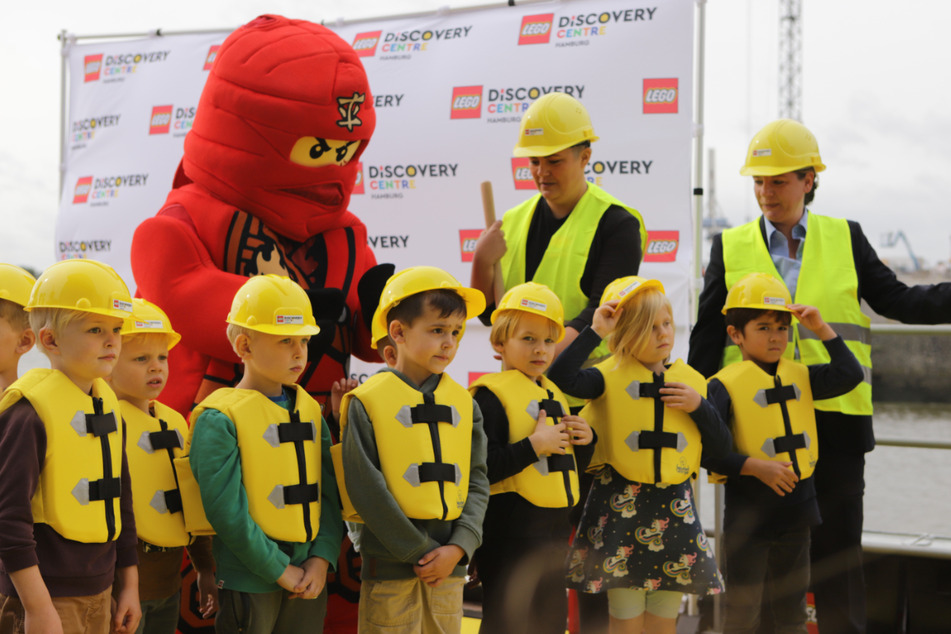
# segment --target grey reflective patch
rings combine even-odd
[[[77,484],[71,492],[74,497],[81,505],[85,506],[89,504],[89,480],[86,478],[81,478]]]
[[[761,389],[756,392],[753,398],[753,402],[760,406],[762,408],[768,407],[768,404],[766,394],[766,389]]]
[[[318,429],[314,420],[309,421],[312,428],[313,441],[318,443],[322,440],[318,433]]]
[[[451,422],[452,427],[458,427],[459,423],[461,420],[461,416],[455,407],[456,406],[450,406],[452,419]]]
[[[145,452],[150,454],[154,453],[154,449],[151,441],[150,432],[146,431],[143,431],[136,445],[145,451]]]
[[[462,476],[462,474],[461,469],[458,463],[456,463],[455,465],[454,463],[455,471],[455,483],[457,487],[461,482]]]
[[[863,382],[872,385],[872,368],[868,367],[862,366],[863,374]]]
[[[804,431],[802,435],[803,435],[804,438],[805,448],[808,449],[811,447],[812,440],[808,433],[809,432]]]
[[[280,509],[285,508],[283,485],[276,485],[267,498],[275,508]]]
[[[156,491],[151,500],[149,505],[160,514],[168,513],[168,508],[167,508],[165,492],[161,490]]]
[[[403,405],[399,410],[395,417],[397,421],[401,423],[404,427],[408,428],[412,428],[413,424],[412,419],[411,406],[407,405]]]
[[[773,438],[767,438],[764,442],[762,448],[761,446],[761,451],[771,458],[774,458],[776,455],[774,440]]]
[[[70,421],[70,425],[81,438],[88,434],[88,429],[85,412],[80,410],[75,413]]]
[[[640,432],[635,430],[625,439],[625,443],[631,450],[636,452],[640,450],[639,443],[639,438]]]
[[[682,432],[677,432],[677,441],[676,452],[681,453],[687,448],[688,442],[685,436]]]
[[[416,487],[420,487],[419,470],[419,465],[415,463],[414,464],[410,464],[403,476],[405,480],[413,486]]]
[[[542,457],[532,465],[543,477],[549,475],[548,457]]]
[[[801,397],[801,391],[797,384],[795,383],[790,384],[792,385],[795,396],[795,401],[799,401]]]
[[[625,390],[633,400],[640,400],[640,382],[635,380],[630,383],[625,389]]]
[[[526,409],[527,414],[534,420],[538,420],[537,419],[540,409],[540,405],[538,400],[532,400]]]
[[[272,448],[280,448],[280,439],[277,424],[270,424],[265,431],[262,437]]]

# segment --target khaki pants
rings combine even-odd
[[[359,634],[460,634],[462,621],[462,599],[464,579],[460,577],[449,577],[436,588],[431,587],[415,577],[411,579],[389,580],[362,580],[359,606]]]
[[[65,634],[108,634],[111,630],[111,587],[98,595],[75,597],[53,597],[52,602],[61,620]],[[25,634],[25,613],[22,602],[17,598],[0,595],[0,634]]]

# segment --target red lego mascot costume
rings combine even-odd
[[[289,276],[309,291],[321,331],[312,342],[309,361],[299,383],[322,402],[334,381],[345,376],[350,353],[374,362],[379,359],[369,347],[369,333],[361,313],[358,283],[376,261],[367,243],[365,225],[347,210],[357,173],[357,161],[375,129],[375,113],[364,68],[351,46],[321,25],[266,14],[235,30],[222,45],[201,96],[192,130],[185,139],[184,156],[175,184],[162,209],[136,229],[130,258],[139,293],[165,309],[183,339],[170,355],[170,379],[161,399],[184,414],[216,388],[236,384],[241,369],[225,335],[225,321],[233,296],[249,275],[275,273]],[[372,315],[378,295],[368,309]]]
[[[163,209],[136,228],[130,258],[139,294],[164,308],[183,340],[170,353],[170,377],[161,399],[184,415],[213,390],[237,383],[241,368],[225,335],[225,320],[235,293],[248,277],[269,272],[290,276],[308,291],[321,332],[310,341],[308,364],[299,381],[317,399],[324,402],[334,381],[346,376],[351,353],[369,361],[380,361],[369,345],[369,321],[392,265],[376,265],[362,222],[347,210],[357,175],[357,162],[375,129],[375,114],[364,68],[351,46],[323,26],[266,14],[239,28],[222,44],[201,96],[193,126],[185,140],[183,160]],[[330,610],[338,627],[328,623],[328,631],[354,631],[358,578],[352,547],[342,556],[340,572],[327,583],[333,593]]]

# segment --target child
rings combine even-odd
[[[680,360],[667,364],[675,338],[670,304],[659,281],[632,276],[617,279],[606,288],[590,329],[586,328],[553,364],[548,376],[565,391],[592,400],[581,412],[598,436],[589,470],[596,475],[570,552],[569,585],[588,593],[607,592],[611,633],[674,633],[683,593],[710,594],[722,591],[722,581],[693,505],[693,495],[689,479],[699,471],[701,450],[720,456],[729,450],[731,439],[728,430],[711,405],[701,396],[706,392],[704,378]],[[609,334],[608,345],[613,355],[592,368],[580,370],[585,357]]]
[[[578,473],[572,447],[591,443],[592,430],[583,419],[568,414],[568,403],[560,389],[543,375],[554,358],[555,344],[564,337],[563,312],[560,300],[548,287],[530,281],[508,290],[493,313],[490,341],[494,350],[502,356],[503,372],[482,376],[469,387],[483,414],[488,445],[487,466],[491,495],[483,527],[483,543],[476,555],[477,574],[483,588],[481,633],[528,632],[565,634],[567,605],[564,564],[570,532],[569,512],[579,499]],[[526,577],[535,582],[528,587],[518,581]]]
[[[29,319],[24,307],[28,301],[35,279],[30,273],[19,267],[9,264],[0,264],[0,393],[17,379],[19,358],[32,348],[35,342],[35,335],[29,324]]]
[[[118,401],[104,379],[114,369],[121,344],[120,329],[131,308],[131,297],[121,278],[109,266],[89,259],[59,261],[44,272],[34,286],[26,308],[41,351],[49,358],[51,369],[32,369],[8,388],[0,404],[0,561],[0,632],[24,632],[26,623],[33,632],[134,632],[140,617],[132,495]],[[113,619],[109,619],[113,579],[119,583]]]
[[[482,523],[489,492],[485,463],[485,441],[481,414],[468,392],[443,372],[455,355],[465,321],[484,310],[484,296],[476,290],[465,288],[449,274],[435,267],[419,266],[396,273],[386,282],[374,320],[387,332],[397,351],[393,367],[384,368],[344,397],[342,407],[342,464],[346,479],[344,487],[354,509],[364,522],[361,534],[362,582],[359,610],[360,632],[448,633],[461,631],[464,566],[481,541]]]
[[[727,583],[725,632],[757,632],[763,608],[770,612],[776,631],[806,631],[806,595],[810,577],[809,554],[811,528],[821,522],[812,473],[819,454],[813,400],[831,398],[848,392],[864,379],[860,363],[814,307],[793,305],[785,285],[767,273],[752,273],[740,279],[729,291],[724,309],[728,335],[741,352],[743,361],[729,365],[709,380],[708,396],[723,418],[731,423],[736,451],[725,458],[703,460],[706,468],[728,477],[725,489],[724,538],[725,568]],[[785,357],[792,315],[824,343],[832,363],[806,366]]]
[[[179,487],[173,467],[173,459],[182,456],[188,429],[185,419],[175,411],[155,400],[165,387],[168,370],[168,352],[181,338],[173,329],[166,314],[158,307],[142,299],[133,299],[133,314],[125,320],[122,330],[122,348],[110,381],[118,399],[128,435],[127,451],[133,491],[133,505],[138,535],[139,587],[142,615],[137,634],[175,634],[179,620],[182,577],[183,549],[193,541],[185,528]],[[189,548],[189,555],[197,574],[200,610],[206,618],[216,609],[217,599],[210,537],[198,537]]]
[[[306,365],[308,338],[318,332],[306,291],[288,278],[272,275],[252,276],[236,293],[228,319],[228,337],[245,371],[235,388],[221,388],[201,402],[192,413],[192,437],[189,460],[206,514],[215,534],[213,545],[219,589],[219,608],[215,622],[216,632],[278,633],[299,631],[303,622],[316,633],[323,629],[327,597],[325,589],[327,570],[337,562],[342,538],[342,524],[329,450],[330,434],[317,402],[295,383]]]

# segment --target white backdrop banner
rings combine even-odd
[[[467,285],[474,243],[483,225],[479,183],[492,181],[499,215],[536,192],[525,160],[511,157],[522,114],[535,99],[554,90],[569,93],[585,103],[599,137],[586,177],[642,213],[650,236],[640,274],[663,280],[679,323],[676,354],[685,355],[694,239],[691,186],[693,118],[694,0],[567,0],[559,2],[493,8],[330,26],[359,52],[366,67],[377,110],[377,131],[364,154],[350,209],[366,223],[370,242],[379,262],[394,262],[397,269],[422,264],[441,266]],[[227,31],[72,45],[68,51],[68,116],[63,190],[56,232],[56,258],[87,257],[110,262],[134,289],[129,260],[131,237],[138,223],[159,211],[170,188],[208,71]],[[497,369],[484,327],[473,320],[450,372],[460,381]],[[355,361],[352,371],[358,379],[376,367]]]

